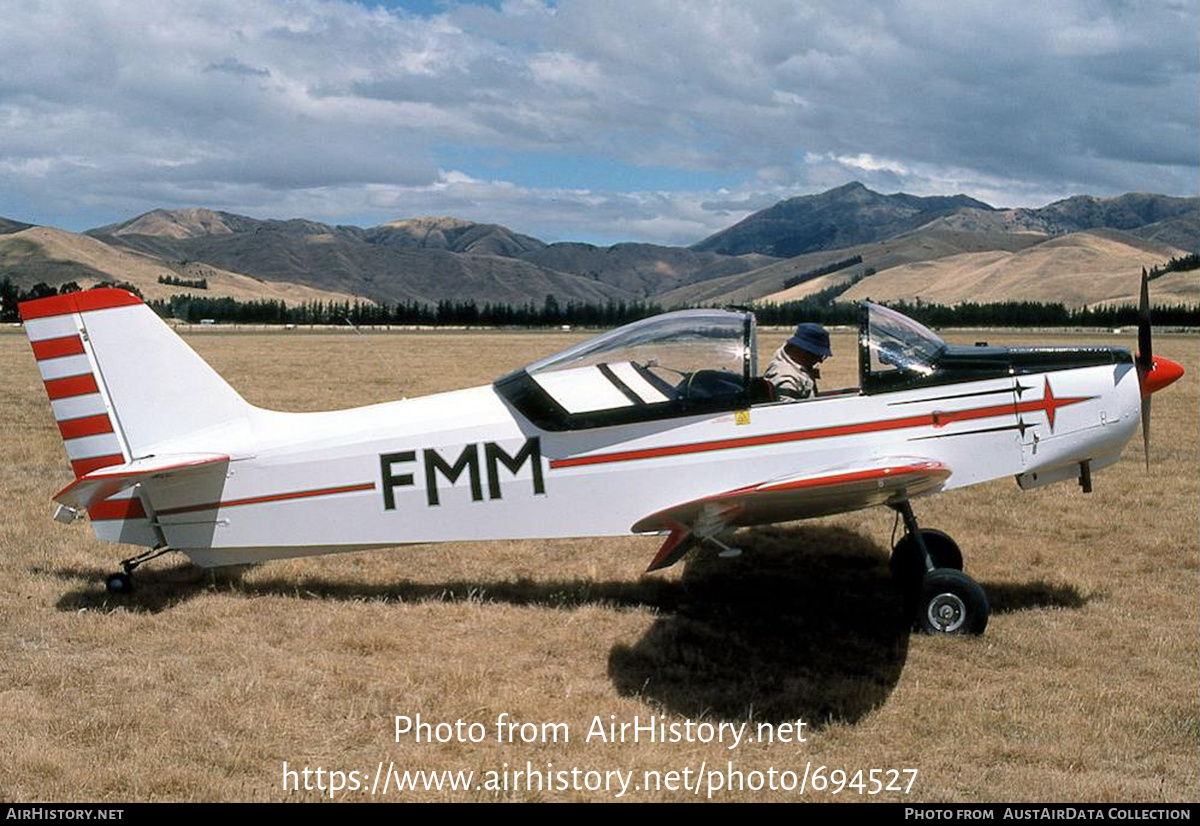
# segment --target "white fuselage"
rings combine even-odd
[[[202,479],[148,481],[140,492],[169,544],[207,566],[335,550],[459,540],[569,537],[626,534],[644,516],[685,502],[817,468],[859,465],[880,457],[910,456],[940,462],[952,469],[943,490],[1012,475],[1026,487],[1075,476],[1082,461],[1096,469],[1114,461],[1138,425],[1140,396],[1136,371],[1108,365],[1020,375],[1020,393],[1015,376],[870,395],[847,393],[793,403],[767,403],[743,410],[560,432],[535,428],[490,386],[336,412],[290,414],[255,409],[248,419],[173,445],[174,451],[209,450],[216,443],[233,458]]]

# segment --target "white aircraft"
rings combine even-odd
[[[982,633],[988,620],[987,596],[962,570],[962,554],[946,533],[918,527],[910,502],[915,498],[1009,475],[1024,489],[1076,478],[1089,491],[1093,472],[1114,462],[1141,420],[1148,423],[1149,395],[1183,375],[1178,363],[1152,356],[1144,281],[1140,356],[1111,347],[1023,348],[951,346],[913,320],[877,304],[862,304],[858,352],[861,385],[793,403],[778,401],[757,368],[754,314],[710,309],[668,313],[612,330],[480,387],[335,412],[291,413],[260,409],[246,402],[137,297],[119,289],[90,290],[24,303],[19,307],[76,479],[56,495],[58,521],[72,521],[86,509],[98,538],[147,547],[107,580],[110,592],[130,591],[134,568],[171,549],[206,567],[349,550],[432,542],[664,533],[667,538],[648,569],[667,567],[700,542],[734,553],[718,537],[733,527],[813,517],[884,504],[902,515],[907,532],[892,552],[892,569],[914,607],[918,626],[931,633]]]

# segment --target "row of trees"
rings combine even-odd
[[[833,262],[829,264],[809,270],[785,279],[782,288],[787,289],[820,276],[838,271],[847,267],[862,263],[862,257],[860,253],[848,258]]]
[[[356,326],[389,325],[521,327],[561,326],[612,327],[664,312],[656,303],[612,301],[602,304],[569,301],[563,304],[549,294],[540,305],[530,301],[520,305],[445,299],[433,305],[414,301],[386,304],[312,301],[289,307],[279,300],[244,301],[188,294],[148,302],[159,315],[195,323],[208,318],[218,322],[309,325],[352,324]],[[1016,327],[1092,326],[1109,327],[1137,324],[1137,307],[1130,305],[1093,308],[1069,308],[1060,303],[1008,302],[983,304],[968,302],[952,306],[900,301],[888,305],[930,327],[973,326]],[[753,306],[760,324],[789,325],[802,321],[847,325],[857,324],[859,311],[855,305],[834,300],[847,286],[840,284],[797,301]],[[0,321],[17,321],[17,302],[79,290],[75,283],[64,284],[60,290],[40,282],[25,291],[6,278],[0,281]],[[1178,305],[1154,308],[1154,323],[1173,326],[1200,326],[1200,307]],[[121,287],[137,292],[131,285],[117,283]]]
[[[19,318],[17,305],[21,302],[75,292],[79,292],[82,288],[74,281],[67,282],[56,288],[43,282],[38,282],[27,290],[21,288],[6,277],[0,281],[0,322],[16,322]]]
[[[1186,255],[1178,257],[1172,257],[1167,263],[1152,267],[1148,272],[1149,280],[1153,280],[1170,272],[1179,271],[1186,271],[1200,269],[1200,254],[1191,253]]]
[[[239,301],[229,298],[213,298],[188,295],[176,295],[167,300],[154,300],[149,305],[161,315],[190,322],[211,319],[217,322],[315,324],[394,325],[462,326],[557,326],[565,324],[592,327],[612,327],[663,312],[661,305],[644,302],[611,301],[603,304],[574,302],[561,303],[552,295],[547,295],[540,305],[533,302],[517,305],[495,302],[444,299],[434,304],[412,301],[387,304],[312,301],[289,307],[279,300]]]
[[[159,276],[157,280],[160,284],[183,287],[182,288],[208,290],[208,283],[206,278],[192,279],[186,279],[181,277],[171,276]]]

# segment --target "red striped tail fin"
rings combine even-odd
[[[196,452],[187,445],[222,427],[246,421],[252,408],[133,293],[111,288],[78,292],[22,303],[19,308],[71,466],[77,480],[97,470],[157,454]],[[135,485],[87,507],[98,538],[153,547],[163,541]]]

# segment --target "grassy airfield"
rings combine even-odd
[[[660,540],[646,538],[457,544],[276,562],[214,575],[171,556],[141,568],[132,597],[110,599],[102,584],[126,549],[96,541],[85,524],[55,525],[49,497],[72,478],[33,358],[21,330],[0,332],[4,518],[0,523],[5,578],[0,594],[0,709],[8,728],[0,743],[0,799],[12,801],[204,801],[318,799],[321,791],[285,792],[283,766],[360,773],[368,788],[377,769],[441,771],[508,772],[508,788],[336,794],[340,800],[612,800],[620,789],[513,791],[512,771],[634,774],[623,799],[673,801],[708,797],[665,787],[672,770],[694,788],[698,771],[788,772],[809,773],[806,790],[713,791],[718,800],[1063,801],[1193,801],[1200,785],[1198,523],[1198,355],[1195,337],[1157,336],[1155,350],[1187,367],[1185,379],[1155,397],[1152,471],[1137,440],[1117,466],[1098,473],[1090,496],[1069,483],[1023,494],[1010,479],[920,501],[921,524],[951,532],[993,604],[991,624],[981,639],[911,637],[886,570],[893,515],[885,509],[740,532],[738,560],[697,553],[664,574],[641,575]],[[482,383],[586,336],[559,332],[209,332],[189,335],[191,344],[254,404],[291,410],[319,410],[415,396]],[[793,725],[788,742],[631,742],[586,741],[592,727],[652,718],[681,732],[698,723]],[[483,742],[420,743],[395,733],[395,717],[420,715],[424,723],[481,723]],[[962,342],[1135,344],[1132,336],[972,333],[947,337]],[[911,792],[812,788],[821,766],[899,782]],[[856,384],[852,336],[840,334],[823,385]],[[529,732],[557,733],[559,742],[521,742],[519,727],[500,743],[496,721],[503,714]],[[762,333],[763,363],[787,333]],[[656,771],[663,788],[634,790]]]

